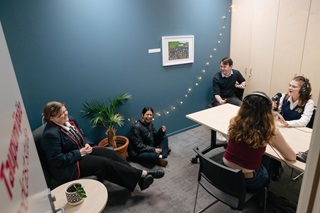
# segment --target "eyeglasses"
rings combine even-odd
[[[67,109],[60,114],[55,117],[59,118],[63,115],[69,112],[68,111]]]

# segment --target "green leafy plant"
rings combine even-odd
[[[104,126],[106,129],[106,133],[108,137],[108,143],[115,148],[118,148],[115,140],[116,136],[116,125],[120,127],[124,124],[124,117],[116,111],[116,108],[122,105],[129,99],[133,96],[127,93],[121,93],[113,99],[104,100],[95,98],[85,101],[80,111],[84,118],[89,118],[91,123],[93,124],[93,127],[100,126]]]
[[[85,191],[83,187],[81,187],[83,186],[79,184],[75,184],[73,185],[75,189],[77,194],[82,198],[86,198],[87,196]]]

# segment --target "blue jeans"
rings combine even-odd
[[[270,180],[270,168],[271,160],[269,156],[264,155],[262,159],[262,162],[260,167],[258,170],[254,171],[254,177],[252,178],[246,178],[244,179],[246,184],[246,189],[250,191],[251,190],[255,190],[265,186],[268,187]],[[222,160],[222,164],[226,166],[223,162]]]
[[[155,152],[141,152],[134,156],[135,161],[143,163],[149,163],[156,164],[160,158],[158,157],[161,155]],[[162,149],[162,154],[161,152],[162,158],[167,158],[168,152],[168,139],[167,135],[164,135],[159,141],[155,141],[154,147],[157,148],[159,148],[158,147]]]
[[[271,158],[265,155],[263,155],[262,162],[259,170],[254,171],[254,177],[252,178],[245,178],[246,186],[248,190],[253,190],[258,189],[262,187],[268,187],[270,180],[271,174],[270,176],[271,168]]]

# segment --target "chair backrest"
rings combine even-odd
[[[234,92],[236,97],[240,99],[241,101],[243,99],[244,89],[237,88],[236,87]]]
[[[58,186],[62,184],[62,183],[53,178],[48,169],[48,161],[45,152],[42,148],[41,145],[42,135],[46,125],[47,124],[43,124],[32,132],[36,147],[41,165],[45,178],[46,182],[48,187],[52,190]],[[90,175],[82,178],[88,179],[99,180],[97,176],[95,175]]]
[[[209,193],[217,199],[222,202],[240,211],[244,209],[245,202],[246,198],[246,189],[244,177],[242,171],[238,169],[232,169],[219,163],[212,160],[205,156],[200,152],[198,148],[194,148],[194,151],[198,154],[200,162],[200,166],[199,170],[198,179],[199,182],[206,190]]]
[[[316,109],[314,109],[313,112],[312,116],[309,122],[306,127],[313,128],[314,119],[316,111]]]
[[[48,165],[47,167],[48,162],[44,151],[41,146],[42,134],[44,130],[45,126],[45,124],[43,124],[32,132],[38,155],[41,165],[45,178],[47,185],[50,189],[52,189],[51,182],[51,176],[48,170]]]

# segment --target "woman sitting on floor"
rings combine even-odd
[[[138,120],[132,128],[130,132],[129,141],[130,141],[128,149],[129,160],[135,161],[139,163],[147,163],[156,164],[165,167],[169,163],[165,159],[171,150],[168,147],[168,138],[166,134],[166,126],[161,126],[157,132],[152,121],[154,110],[150,107],[144,107],[142,111],[142,115],[140,120]]]

